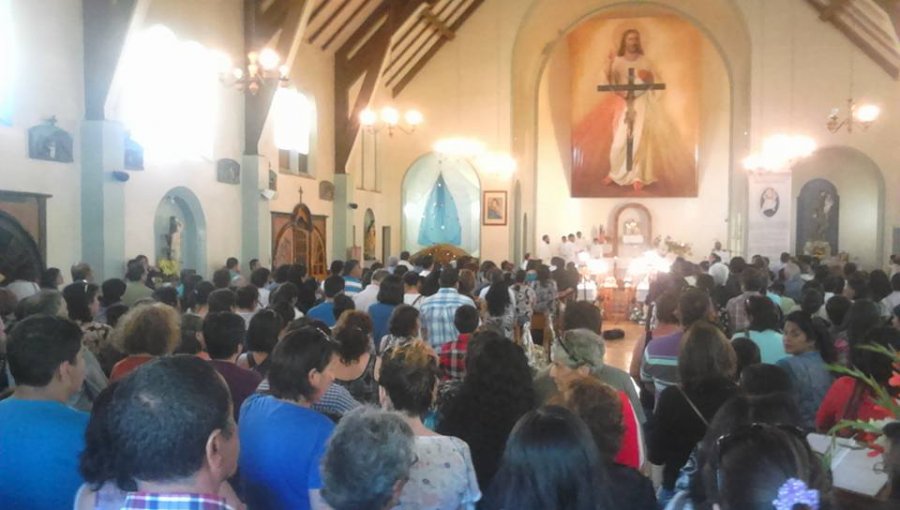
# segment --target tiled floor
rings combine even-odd
[[[618,340],[606,341],[606,347],[605,362],[609,365],[619,368],[627,372],[632,358],[632,352],[636,341],[638,341],[643,333],[643,326],[629,321],[621,322],[603,322],[603,331],[614,329],[623,329],[625,333],[624,339]]]

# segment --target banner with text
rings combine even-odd
[[[748,184],[749,201],[748,206],[748,255],[760,254],[775,262],[782,252],[791,252],[790,243],[792,214],[791,173],[750,173]]]

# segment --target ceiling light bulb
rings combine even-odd
[[[359,117],[360,124],[365,127],[370,127],[374,125],[377,121],[378,117],[375,111],[369,108],[366,108],[360,112]]]
[[[424,120],[423,114],[417,110],[409,110],[404,114],[405,122],[409,125],[415,127],[422,124]]]
[[[270,48],[264,48],[259,54],[259,62],[263,69],[270,71],[275,69],[279,66],[280,62],[280,58],[276,52]]]
[[[878,106],[871,104],[865,104],[858,107],[855,111],[856,120],[863,123],[870,123],[875,121],[880,114],[880,109]]]
[[[399,124],[400,116],[398,110],[392,107],[384,107],[381,111],[381,120],[390,126],[395,126]]]

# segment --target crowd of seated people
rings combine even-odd
[[[443,509],[672,510],[709,508],[818,510],[840,508],[831,474],[805,438],[811,432],[850,436],[842,421],[890,419],[878,396],[898,396],[897,367],[879,351],[900,349],[900,272],[862,272],[854,266],[826,267],[810,258],[785,256],[774,266],[762,257],[692,264],[679,259],[651,285],[643,334],[637,339],[630,368],[609,364],[601,307],[574,297],[572,269],[528,257],[521,267],[464,257],[445,265],[404,253],[386,265],[337,260],[320,282],[301,263],[268,270],[254,260],[247,279],[233,256],[208,281],[191,271],[166,277],[139,255],[125,264],[122,277],[95,283],[89,264],[74,264],[69,285],[57,268],[0,289],[0,509]],[[885,470],[898,480],[897,455],[886,457]],[[540,315],[548,325],[531,335],[530,324]],[[534,356],[530,347],[539,340],[548,359]]]

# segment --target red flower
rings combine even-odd
[[[893,387],[900,387],[900,372],[895,372],[889,380],[889,385]]]

